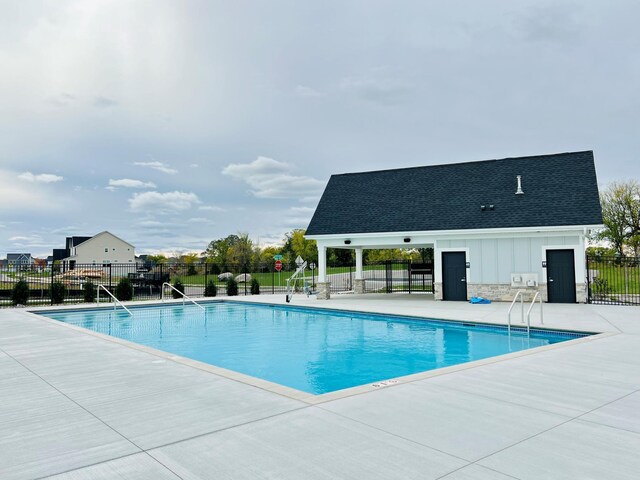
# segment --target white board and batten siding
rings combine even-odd
[[[523,278],[536,278],[537,284],[546,284],[546,269],[542,266],[546,258],[546,250],[555,249],[572,249],[574,253],[576,283],[584,283],[586,274],[584,263],[584,236],[579,234],[558,236],[532,236],[508,238],[439,239],[434,243],[436,258],[440,259],[442,252],[451,251],[464,251],[466,255],[466,261],[470,263],[467,272],[467,281],[471,283],[492,284],[511,284],[513,275],[530,275]],[[436,261],[435,282],[442,282],[442,274],[440,266],[441,261]]]

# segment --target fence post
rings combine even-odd
[[[409,259],[407,262],[407,266],[406,270],[408,275],[408,293],[411,294],[412,278],[411,266],[411,262]]]
[[[243,267],[243,275],[244,283],[243,281],[244,289],[244,294],[246,297],[247,293],[247,271],[247,266],[246,263]]]
[[[587,304],[591,303],[591,289],[590,282],[589,261],[589,256],[587,255],[586,254],[585,259],[586,276],[587,296],[586,302]]]
[[[50,304],[53,305],[53,298],[52,294],[53,288],[53,282],[54,276],[53,274],[54,268],[52,264],[50,279],[50,287],[49,292],[50,300]]]

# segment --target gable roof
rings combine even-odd
[[[597,225],[603,223],[593,155],[592,151],[576,152],[378,171],[333,175],[328,183],[307,229],[306,236],[359,233],[429,231],[521,227]],[[521,175],[524,195],[516,195],[516,175]],[[491,211],[488,205],[495,205]],[[487,208],[482,212],[481,205]]]
[[[32,260],[31,254],[29,253],[7,253],[7,261],[16,261],[22,259],[29,261]]]
[[[135,248],[132,244],[128,242],[108,231],[103,231],[88,239],[91,240],[91,241],[106,235],[111,237],[128,245],[133,248]]]

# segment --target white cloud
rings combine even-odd
[[[42,238],[36,235],[31,235],[33,236],[13,236],[8,239],[8,240],[13,242],[34,241],[40,241],[41,239]]]
[[[153,161],[149,162],[134,162],[133,164],[137,166],[141,166],[151,168],[167,174],[174,174],[178,173],[178,171],[161,162],[157,161]]]
[[[200,166],[196,163],[192,163],[191,165],[190,163],[190,168],[197,168]]]
[[[265,157],[259,157],[252,162],[245,164],[228,164],[221,173],[246,182],[249,186],[253,195],[260,198],[277,198],[315,199],[320,195],[324,187],[324,182],[308,176],[295,176],[288,173],[292,168],[289,164]]]
[[[135,193],[129,200],[130,207],[132,211],[148,211],[152,213],[169,213],[188,210],[195,204],[201,203],[196,194],[177,191],[163,193],[152,191],[151,192]]]
[[[226,211],[224,208],[216,206],[208,206],[204,205],[206,206],[199,206],[197,210],[204,211],[222,212]]]
[[[290,167],[288,164],[266,157],[259,156],[257,159],[250,163],[244,164],[229,164],[223,169],[222,173],[233,177],[253,176],[258,175],[263,175],[289,171]]]
[[[15,182],[15,173],[0,170],[0,212],[12,213],[16,213],[16,206],[19,206],[21,218],[26,218],[23,214],[33,212],[50,211],[58,209],[63,207],[62,202],[52,202],[44,188],[33,188],[33,185],[26,185],[22,182]]]
[[[112,189],[110,187],[140,188],[156,188],[155,184],[151,182],[145,182],[138,180],[124,178],[122,179],[110,179],[108,189]]]
[[[139,222],[138,221],[138,225],[145,228],[150,227],[156,227],[164,225],[166,223],[162,222],[153,220],[147,220]]]
[[[296,214],[305,215],[312,215],[315,210],[315,208],[309,207],[290,207],[289,211]]]
[[[62,181],[63,177],[58,175],[50,174],[42,173],[44,174],[34,174],[30,172],[24,172],[17,176],[21,179],[29,182],[46,183],[50,183]]]

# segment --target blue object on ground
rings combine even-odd
[[[470,303],[475,304],[490,304],[491,302],[490,300],[482,297],[473,297],[470,299]]]

